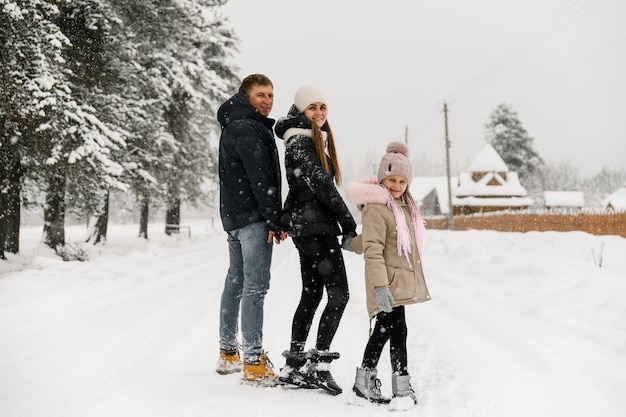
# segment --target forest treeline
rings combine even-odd
[[[181,202],[198,205],[208,198],[216,171],[218,126],[215,117],[216,108],[237,86],[236,67],[229,63],[238,46],[238,39],[218,11],[227,0],[181,0],[175,2],[152,0],[0,0],[0,254],[19,251],[20,211],[35,206],[43,207],[44,243],[55,249],[65,244],[64,228],[66,213],[92,218],[89,240],[96,242],[106,239],[107,211],[113,191],[132,195],[140,209],[140,236],[147,237],[150,206],[166,209],[166,223],[178,223]]]

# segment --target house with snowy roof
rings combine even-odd
[[[427,217],[445,215],[449,214],[448,184],[446,176],[429,176],[427,177],[414,177],[411,182],[410,189],[411,193],[415,200],[419,205],[422,216]],[[451,177],[451,183],[452,195],[454,195],[456,183],[458,182],[458,177]]]
[[[453,200],[454,215],[489,212],[508,209],[513,210],[525,209],[533,204],[533,199],[529,198],[527,191],[520,183],[517,173],[510,170],[495,149],[490,144],[486,144],[479,152],[469,166],[469,172],[464,172],[459,175],[457,184],[454,189]]]
[[[608,210],[615,211],[626,211],[626,185],[620,188],[606,198],[602,201],[602,205]]]
[[[544,191],[543,195],[544,197],[544,205],[548,210],[559,209],[581,209],[584,205],[584,193],[581,191]]]

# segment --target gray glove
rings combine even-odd
[[[388,287],[382,287],[375,289],[376,303],[380,309],[387,313],[391,312],[393,308],[395,301]]]
[[[354,251],[352,247],[352,241],[353,237],[349,236],[345,236],[342,241],[341,245],[343,249],[351,252],[355,252]]]

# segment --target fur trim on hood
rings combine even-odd
[[[409,234],[402,210],[386,188],[378,183],[377,175],[367,180],[353,181],[347,184],[345,190],[347,199],[354,204],[361,210],[367,203],[376,203],[386,205],[394,214],[398,236],[398,254],[404,253],[409,262],[410,247]],[[409,212],[413,222],[413,226],[419,252],[421,253],[425,245],[426,237],[426,232],[425,225],[418,208],[408,188],[403,197],[409,208]]]
[[[292,128],[288,128],[284,134],[284,139],[285,143],[287,143],[291,137],[298,135],[306,136],[307,137],[312,138],[313,136],[312,129],[305,129],[301,128],[296,127]],[[324,142],[325,143],[326,143],[327,137],[327,132],[323,131],[321,131]]]
[[[352,181],[345,186],[346,198],[361,209],[365,204],[372,203],[387,204],[389,196],[388,190],[383,186],[378,183],[376,176],[369,178],[371,179],[356,181]]]

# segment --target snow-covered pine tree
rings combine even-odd
[[[205,183],[215,176],[216,144],[219,130],[215,118],[216,107],[237,86],[233,67],[227,61],[239,42],[216,11],[225,0],[182,0],[174,3],[155,0],[28,0],[18,1],[0,0],[0,46],[3,59],[0,63],[0,81],[3,86],[0,107],[2,177],[0,182],[5,192],[11,184],[31,184],[34,190],[46,190],[46,242],[53,247],[63,243],[64,214],[66,208],[82,215],[107,211],[98,207],[112,189],[132,189],[139,199],[147,235],[148,204],[174,200],[196,201],[205,195]],[[17,160],[19,178],[9,180],[7,169],[11,160]],[[6,234],[7,215],[0,220],[0,233]],[[10,193],[4,192],[0,203],[8,208]],[[26,190],[22,196],[35,194]]]
[[[125,146],[121,135],[108,127],[96,116],[94,108],[74,98],[69,80],[71,73],[62,54],[63,48],[70,45],[68,38],[60,31],[56,22],[59,15],[58,2],[35,0],[12,2],[0,0],[2,36],[2,74],[3,91],[1,113],[5,127],[10,120],[2,135],[3,143],[15,143],[20,163],[20,174],[30,181],[15,180],[20,183],[32,184],[41,190],[46,190],[47,201],[44,207],[44,242],[52,247],[64,244],[64,218],[65,196],[67,179],[81,176],[85,169],[93,171],[98,178],[106,179],[114,176],[122,168],[109,158],[110,150]]]
[[[533,147],[533,141],[519,119],[517,113],[513,110],[511,105],[504,103],[497,106],[495,110],[491,113],[489,120],[485,125],[486,141],[492,145],[510,169],[517,172],[522,180],[531,174],[540,171],[543,164],[542,159]]]
[[[485,125],[486,141],[491,144],[511,170],[517,172],[522,183],[536,203],[542,200],[543,184],[543,174],[544,162],[537,152],[533,147],[533,141],[519,119],[517,114],[509,104],[504,103],[497,106],[490,116],[489,120]]]
[[[24,152],[24,135],[35,128],[40,106],[45,99],[45,94],[38,94],[43,80],[53,79],[49,71],[50,63],[60,58],[58,45],[64,40],[58,30],[48,17],[50,14],[48,2],[36,1],[15,3],[7,0],[0,0],[0,78],[0,257],[4,258],[5,243],[11,252],[19,251],[20,191],[23,174],[21,156]],[[46,47],[41,43],[50,43],[55,47]]]
[[[141,77],[134,77],[136,82],[127,89],[133,92],[133,102],[125,120],[132,135],[128,142],[132,157],[131,163],[137,168],[128,180],[138,197],[142,216],[149,216],[148,204],[178,205],[177,201],[197,202],[205,196],[204,183],[215,177],[216,154],[215,132],[219,131],[215,116],[217,106],[236,86],[235,69],[226,62],[236,47],[237,39],[216,12],[223,1],[184,1],[168,4],[155,0],[130,0],[122,2],[111,2],[124,26],[124,32],[132,35],[132,44],[128,45],[134,57],[133,63]],[[140,236],[147,236],[147,218],[141,218]]]
[[[118,35],[123,32],[118,19],[106,0],[75,0],[60,4],[60,13],[56,21],[64,35],[70,40],[71,46],[63,49],[66,65],[70,71],[69,80],[73,95],[93,107],[101,120],[113,129],[124,132],[119,116],[123,111],[125,104],[123,96],[125,81],[124,74],[129,65],[127,56],[121,55],[124,37]],[[109,193],[112,188],[126,191],[130,188],[120,177],[122,170],[115,177],[115,181],[105,181],[102,177],[87,169],[68,182],[67,191],[68,209],[78,217],[89,217],[89,227],[86,240],[95,243],[106,241]],[[119,164],[124,159],[119,157],[125,153],[127,148],[123,147],[111,149],[111,158]]]

